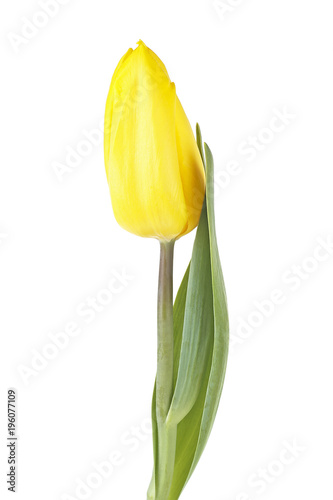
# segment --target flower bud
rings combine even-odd
[[[188,233],[198,225],[205,193],[205,172],[199,151],[191,127],[176,93],[175,85],[171,81],[163,62],[141,40],[134,52],[131,48],[119,62],[112,79],[106,105],[104,145],[105,165],[114,214],[120,226],[137,235],[169,241]]]

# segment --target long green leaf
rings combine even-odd
[[[180,362],[191,363],[185,355],[182,359],[181,353],[182,346],[185,350],[184,335],[187,329],[186,320],[191,324],[190,317],[193,312],[193,308],[187,314],[188,300],[195,292],[189,288],[194,287],[199,293],[197,304],[201,314],[205,319],[205,323],[201,323],[199,335],[206,338],[206,351],[202,353],[205,360],[205,369],[200,375],[200,388],[195,401],[191,409],[178,425],[177,430],[177,444],[175,468],[169,496],[169,500],[177,500],[194,470],[205,447],[213,425],[219,403],[225,375],[227,361],[229,329],[226,296],[216,238],[214,208],[214,170],[212,154],[205,143],[207,189],[206,190],[206,204],[204,205],[193,250],[193,255],[200,251],[203,261],[192,259],[186,297],[182,342],[180,353],[178,354],[179,346],[175,346],[175,357],[179,357],[179,367],[177,373],[176,392],[180,376],[186,376],[188,372],[192,378],[183,382],[189,391],[192,382],[196,392],[199,380],[195,378],[195,372],[187,371],[180,367]],[[202,151],[200,128],[197,132],[199,149]],[[208,276],[201,273],[202,266],[206,269]],[[175,332],[180,329],[182,325],[175,325]],[[191,274],[198,278],[191,281]]]
[[[199,461],[211,431],[219,403],[225,375],[227,361],[229,329],[226,296],[216,238],[214,208],[214,169],[212,155],[206,143],[203,151],[200,129],[197,125],[197,140],[199,149],[206,167],[206,196],[193,248],[192,258],[177,294],[174,306],[174,392],[167,420],[169,424],[177,424],[177,441],[175,467],[168,500],[177,500]],[[154,453],[155,465],[157,460],[158,440],[156,421],[155,390],[154,392],[152,410]],[[154,475],[148,492],[148,500],[154,500],[155,496]]]
[[[182,338],[184,319],[186,298],[190,268],[190,264],[189,264],[178,291],[174,305],[173,311],[174,333],[174,382],[177,376]],[[156,415],[156,385],[155,383],[153,394],[151,414],[152,418],[153,443],[154,463],[156,468],[158,453],[157,454],[158,441],[157,422]],[[147,495],[148,500],[155,500],[155,471],[153,474]]]
[[[201,390],[204,374],[207,369],[213,338],[213,301],[211,281],[211,266],[209,256],[209,248],[206,244],[209,240],[208,230],[207,213],[204,205],[192,253],[186,298],[181,347],[175,388],[166,423],[177,424],[189,413],[196,401]]]

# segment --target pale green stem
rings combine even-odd
[[[157,475],[155,472],[155,488],[151,484],[150,491],[151,495],[155,489],[155,500],[167,500],[168,498],[174,469],[176,446],[177,429],[175,425],[171,426],[166,424],[166,419],[172,398],[173,390],[173,348],[174,344],[173,333],[173,259],[174,241],[160,243],[160,260],[158,294],[158,314],[157,321],[158,339],[156,387],[156,411],[158,442],[157,467]]]
[[[158,291],[157,320],[157,339],[158,343],[157,356],[156,395],[156,414],[158,422],[164,422],[168,413],[172,397],[173,387],[173,347],[174,343],[173,336],[173,259],[174,241],[169,242],[160,242],[160,261]]]

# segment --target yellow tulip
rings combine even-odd
[[[145,237],[153,237],[163,241],[171,241],[191,231],[198,225],[205,192],[205,173],[200,154],[190,125],[176,93],[175,84],[171,82],[164,64],[143,42],[139,41],[136,50],[129,49],[120,61],[113,76],[106,104],[104,145],[105,165],[114,214],[120,226],[133,233]]]

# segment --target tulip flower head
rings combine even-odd
[[[163,61],[140,40],[135,50],[129,49],[119,62],[112,78],[106,105],[104,146],[105,166],[115,218],[122,227],[132,233],[145,237],[152,237],[164,241],[175,240],[193,230],[198,224],[205,194],[205,173],[199,150],[191,127],[176,93],[175,84],[171,82]]]

